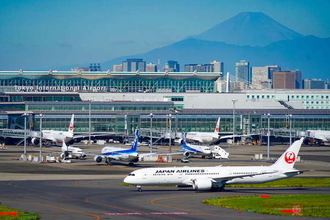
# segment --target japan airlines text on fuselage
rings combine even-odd
[[[137,185],[140,190],[140,185],[183,185],[192,186],[196,190],[210,190],[222,188],[226,185],[233,184],[252,184],[268,182],[291,177],[302,173],[303,172],[293,168],[294,165],[303,140],[303,137],[299,140],[294,142],[281,156],[273,165],[269,166],[226,166],[204,167],[181,167],[159,168],[146,168],[137,170],[130,173],[124,180],[125,183]]]

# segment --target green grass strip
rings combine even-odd
[[[40,216],[38,214],[34,214],[16,209],[0,205],[0,219],[3,220],[35,220],[40,219]]]
[[[226,185],[226,189],[228,187],[260,187],[264,188],[271,187],[330,187],[330,178],[291,178],[287,179],[284,179],[266,183],[258,184],[242,184],[230,185]],[[132,186],[131,184],[121,183],[121,185],[126,186]],[[171,187],[175,187],[175,185],[163,185],[166,186]]]
[[[272,196],[262,195],[260,196],[236,197],[228,197],[208,199],[203,201],[204,204],[213,205],[228,208],[265,214],[287,216],[315,217],[330,218],[330,195],[278,195]]]
[[[242,184],[230,185],[226,185],[226,187],[275,187],[330,187],[330,178],[287,178],[289,179],[284,179],[266,183],[256,184]]]

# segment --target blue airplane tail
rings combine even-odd
[[[188,147],[186,142],[185,133],[183,132],[182,134],[181,147],[185,149],[189,148]]]
[[[139,132],[138,128],[135,132],[135,136],[134,141],[131,148],[132,151],[137,152],[138,148],[139,136]]]

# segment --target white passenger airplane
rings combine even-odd
[[[303,141],[303,137],[301,139],[294,142],[281,156],[273,165],[267,166],[234,166],[228,167],[224,166],[204,167],[177,167],[155,168],[145,168],[136,170],[130,173],[124,180],[125,183],[136,185],[141,192],[141,185],[182,185],[191,186],[196,190],[212,190],[223,189],[225,185],[234,184],[254,184],[268,182],[291,177],[302,173],[304,172],[293,168]]]
[[[42,137],[43,143],[44,141],[46,145],[57,144],[55,145],[61,146],[63,139],[66,143],[74,139],[74,132],[73,134],[74,126],[74,114],[72,114],[71,120],[68,129],[68,131],[64,131],[48,130],[42,130]],[[31,142],[32,144],[37,145],[40,143],[40,136],[36,135],[33,138],[32,136]]]
[[[129,162],[130,165],[132,165],[139,160],[139,156],[137,150],[138,150],[139,134],[139,130],[135,130],[135,138],[133,143],[130,149],[128,149],[117,147],[113,147],[107,146],[103,148],[102,147],[101,154],[99,155],[88,154],[88,155],[92,155],[94,156],[94,160],[99,163],[104,159],[107,164],[111,165],[111,161],[115,160],[118,161]]]
[[[214,131],[215,132],[187,132],[186,135],[186,140],[188,141],[192,141],[200,143],[211,143],[219,139],[220,123],[220,117],[219,117],[216,124]]]
[[[308,130],[302,135],[306,137],[306,141],[309,143],[315,143],[317,145],[322,145],[327,144],[327,146],[330,142],[330,131],[322,130]]]
[[[192,154],[197,155],[202,155],[202,158],[205,158],[207,156],[211,156],[211,150],[209,146],[195,145],[186,143],[186,141],[183,133],[183,137],[181,141],[181,147],[182,147],[184,152],[183,155],[183,156],[188,157],[192,156]]]

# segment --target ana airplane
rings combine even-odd
[[[94,155],[94,160],[99,163],[104,159],[107,164],[111,165],[111,161],[113,160],[127,162],[131,165],[139,160],[139,156],[137,150],[138,150],[139,134],[139,130],[135,130],[135,138],[133,143],[130,149],[128,149],[117,147],[113,147],[107,146],[103,148],[100,155]]]
[[[219,117],[216,124],[214,131],[215,132],[187,132],[186,135],[186,140],[188,141],[192,141],[200,143],[211,143],[219,139],[220,123],[220,117]]]
[[[304,172],[293,168],[303,141],[303,137],[301,139],[294,142],[281,156],[273,165],[267,166],[234,166],[228,167],[224,166],[204,167],[177,167],[155,168],[145,168],[136,170],[130,173],[124,180],[125,183],[136,185],[141,192],[141,185],[180,185],[191,186],[196,190],[212,190],[223,189],[225,185],[234,184],[254,184],[268,182],[291,177],[302,173]]]
[[[73,157],[77,159],[82,159],[86,157],[86,153],[82,151],[82,149],[77,147],[69,146],[66,145],[65,141],[63,141],[62,148],[61,147],[62,152],[60,156],[63,160],[64,159],[68,157],[72,158]]]
[[[192,156],[192,154],[197,155],[202,155],[202,158],[206,158],[204,157],[208,156],[212,157],[211,153],[212,153],[210,148],[209,146],[195,145],[186,143],[186,141],[183,133],[183,139],[181,141],[181,147],[182,147],[184,152],[183,155],[183,156],[188,157]]]
[[[64,131],[48,130],[42,130],[42,139],[45,144],[45,145],[49,145],[54,144],[61,146],[63,139],[66,143],[72,140],[73,140],[74,136],[73,132],[74,128],[74,114],[72,114],[71,120],[68,129],[68,131]],[[36,135],[31,139],[32,144],[37,145],[40,143],[40,136]]]

